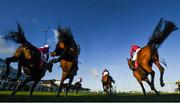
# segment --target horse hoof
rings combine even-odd
[[[16,94],[14,92],[10,94],[13,96]]]
[[[6,75],[2,75],[2,79],[5,79],[9,76]]]
[[[166,85],[163,83],[161,83],[161,87],[164,87]]]
[[[157,96],[160,96],[160,93],[156,93]]]
[[[29,96],[32,96],[32,94],[29,94]]]

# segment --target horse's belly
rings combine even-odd
[[[74,62],[70,62],[65,60],[61,60],[60,63],[61,63],[61,67],[64,73],[65,72],[69,72],[72,67],[73,63]]]

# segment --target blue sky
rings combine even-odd
[[[117,89],[122,91],[141,90],[140,86],[134,78],[131,71],[128,67],[126,59],[129,55],[129,51],[131,44],[137,44],[142,47],[145,46],[157,23],[161,17],[175,22],[179,28],[180,23],[179,16],[180,8],[180,0],[0,0],[0,35],[6,34],[8,30],[15,29],[16,25],[16,21],[19,21],[23,26],[28,40],[37,47],[41,47],[44,43],[45,36],[42,30],[50,26],[50,30],[48,34],[48,42],[51,47],[51,51],[53,51],[55,47],[55,42],[53,30],[57,27],[58,24],[71,27],[71,29],[76,41],[81,45],[81,52],[79,60],[82,64],[79,64],[79,68],[78,74],[74,80],[75,82],[79,76],[83,78],[83,86],[91,88],[93,90],[102,90],[100,78],[101,78],[101,73],[104,68],[107,68],[112,76],[115,80]],[[163,44],[159,50],[160,57],[165,59],[168,63],[168,67],[166,67],[164,78],[165,82],[173,82],[180,78],[180,67],[178,64],[180,61],[180,50],[179,46],[180,42],[179,30],[173,33]],[[61,69],[57,66],[60,64],[55,64],[52,73],[47,73],[43,79],[60,79],[61,75]],[[0,58],[4,58],[12,55],[15,50],[6,50],[5,46],[1,44]],[[160,90],[169,90],[167,85],[163,88],[159,87],[159,70],[155,67],[153,68],[156,72],[156,87]],[[14,48],[13,44],[9,44],[11,48]]]

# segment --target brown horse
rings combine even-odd
[[[62,87],[65,80],[69,78],[69,82],[67,87],[66,90],[66,96],[69,90],[69,88],[72,82],[74,77],[77,73],[78,67],[78,58],[80,51],[80,50],[73,37],[70,30],[66,29],[61,29],[60,27],[57,29],[58,33],[58,40],[59,40],[54,51],[54,52],[51,53],[51,56],[59,56],[59,58],[51,60],[52,63],[60,62],[60,65],[62,69],[62,76],[60,84],[59,91],[57,95],[58,96],[59,96],[61,91],[62,91]]]
[[[134,65],[133,61],[131,59],[127,59],[128,61],[128,65],[129,67],[133,72],[134,77],[136,78],[142,89],[144,96],[146,96],[145,88],[144,87],[142,81],[146,81],[147,83],[151,88],[152,91],[153,89],[157,96],[158,95],[160,94],[158,92],[153,85],[151,85],[151,82],[150,82],[148,77],[149,73],[143,70],[140,66],[136,69],[133,68],[135,68]]]
[[[16,50],[15,54],[11,57],[5,59],[6,63],[6,74],[2,77],[8,77],[10,70],[10,63],[13,62],[18,62],[18,67],[17,80],[20,77],[21,73],[21,69],[22,67],[24,72],[27,76],[24,81],[23,81],[19,84],[14,92],[12,92],[12,96],[13,95],[19,90],[25,86],[27,82],[32,81],[34,81],[34,83],[31,88],[29,96],[30,94],[31,96],[33,92],[36,85],[41,79],[43,77],[44,77],[46,71],[49,70],[50,73],[52,69],[52,64],[43,62],[40,51],[34,46],[27,41],[24,35],[24,33],[20,25],[18,23],[18,31],[12,31],[11,30],[10,35],[6,36],[5,39],[10,39],[18,43],[19,44],[21,44]]]
[[[110,75],[106,75],[104,76],[103,76],[101,81],[102,83],[103,89],[106,94],[111,94],[112,92],[112,83],[116,83],[115,82],[111,76]]]
[[[160,85],[163,87],[165,85],[163,81],[164,68],[161,65],[159,61],[159,58],[158,51],[157,51],[159,47],[164,41],[171,33],[172,32],[177,29],[176,25],[173,22],[169,21],[168,21],[161,19],[159,22],[159,23],[154,31],[153,35],[150,38],[148,44],[139,51],[137,55],[137,61],[140,68],[141,68],[149,74],[151,75],[151,84],[154,85],[154,77],[155,73],[152,69],[152,65],[153,63],[159,68],[160,74]],[[163,27],[164,25],[164,29]]]

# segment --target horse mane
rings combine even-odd
[[[13,41],[19,44],[27,45],[28,46],[32,49],[36,51],[37,51],[39,50],[26,39],[24,31],[22,27],[18,22],[17,24],[17,30],[11,30],[8,35],[5,36],[4,39]]]
[[[76,43],[75,39],[74,41],[74,36],[73,36],[70,28],[61,28],[61,26],[58,26],[57,30],[58,32],[58,43],[62,42],[65,43],[66,46],[68,47],[72,47],[77,50],[77,55],[81,54],[80,53],[80,45]]]
[[[161,18],[153,33],[149,39],[149,40],[147,44],[148,45],[154,46],[153,47],[153,49],[158,49],[160,45],[164,42],[171,33],[172,32],[176,30],[177,30],[177,28],[175,24],[173,23],[175,22],[165,20],[162,18]]]

